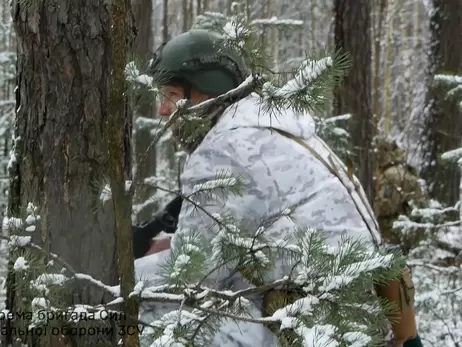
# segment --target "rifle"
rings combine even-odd
[[[132,225],[133,239],[133,248],[134,258],[137,259],[143,257],[148,251],[150,247],[150,241],[161,234],[162,232],[170,234],[175,233],[177,227],[178,219],[181,209],[183,198],[178,196],[168,203],[161,211],[156,213],[152,219],[142,224]]]

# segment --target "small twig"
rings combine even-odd
[[[194,307],[194,308],[209,314],[212,315],[226,317],[232,319],[236,321],[240,321],[259,324],[264,324],[278,322],[280,320],[272,316],[261,318],[251,318],[237,315],[225,312],[204,308],[197,306]]]
[[[195,341],[195,340],[197,336],[200,332],[200,330],[205,324],[213,315],[212,313],[208,313],[204,318],[205,319],[200,320],[197,327],[196,328],[191,338],[191,341]]]
[[[261,76],[257,74],[250,76],[245,80],[237,87],[215,98],[206,100],[198,104],[191,107],[186,111],[191,112],[196,112],[201,111],[201,112],[209,110],[214,107],[218,104],[223,104],[230,100],[233,100],[250,94],[255,88],[261,80]]]
[[[77,273],[73,276],[73,278],[86,281],[99,287],[103,289],[115,297],[120,297],[120,293],[111,286],[107,285],[100,281],[95,279],[91,276],[87,274]]]
[[[186,302],[186,298],[182,300],[180,304],[180,308],[178,309],[177,322],[177,327],[180,327],[181,325],[181,317],[184,306]]]
[[[419,229],[423,228],[428,229],[439,229],[453,226],[457,226],[461,225],[462,221],[454,221],[441,224],[424,223],[412,222],[411,222],[407,220],[403,221],[396,221],[393,223],[393,227],[396,228],[400,228]]]
[[[249,296],[255,294],[260,294],[272,289],[282,286],[286,285],[292,282],[289,278],[282,278],[284,279],[277,280],[271,283],[266,284],[256,287],[237,291],[230,294],[226,294],[222,292],[218,291],[210,290],[210,293],[219,298],[230,301],[233,301],[241,297]]]
[[[422,261],[418,261],[418,260],[413,261],[411,260],[406,263],[407,265],[412,267],[416,266],[425,267],[436,271],[443,272],[450,274],[457,273],[461,271],[462,271],[461,269],[453,266],[449,267],[440,267],[436,265]]]
[[[182,303],[185,299],[187,303],[202,300],[208,297],[213,297],[232,302],[241,297],[256,294],[260,294],[272,289],[291,283],[290,279],[284,278],[267,284],[234,292],[231,295],[224,292],[207,288],[197,288],[195,294],[174,294],[162,292],[156,293],[151,291],[144,296],[142,292],[140,296],[141,301],[171,303]],[[149,292],[149,287],[145,290]]]
[[[74,279],[83,280],[88,282],[108,292],[113,296],[117,297],[120,295],[110,286],[105,284],[100,281],[95,279],[89,275],[85,274],[77,273],[73,267],[67,262],[59,256],[53,253],[48,251],[35,243],[30,242],[24,245],[20,245],[13,243],[14,247],[30,248],[34,250],[47,257],[50,257],[67,270],[71,274],[70,279]],[[11,237],[2,235],[0,235],[0,239],[12,242]]]
[[[439,319],[440,319],[442,323],[443,323],[447,330],[447,332],[456,346],[458,345],[456,338],[454,336],[451,331],[452,330],[448,325],[446,322],[432,307],[428,306],[427,306],[432,313]]]
[[[22,248],[27,247],[35,250],[47,257],[51,257],[73,275],[77,274],[76,273],[72,266],[63,259],[57,255],[46,250],[40,246],[34,243],[30,242],[24,245],[19,245],[15,243],[12,241],[10,236],[8,236],[0,235],[0,239],[5,240],[12,243],[14,246],[19,248],[24,247]],[[16,236],[18,235],[13,235]]]
[[[451,295],[456,293],[460,291],[462,291],[462,286],[459,286],[459,287],[451,289],[452,290],[448,290],[440,293],[442,294],[440,295]]]
[[[162,137],[167,130],[174,124],[176,120],[180,118],[185,111],[184,109],[178,108],[170,117],[164,125],[159,132],[157,132],[155,137],[148,146],[145,151],[138,164],[138,168],[134,171],[133,176],[132,183],[129,190],[129,196],[133,196],[139,179],[139,174],[140,170],[139,169],[145,162],[147,158],[150,154],[151,150],[158,142]]]
[[[216,223],[218,224],[229,231],[230,231],[228,227],[221,221],[215,217],[202,206],[197,203],[188,196],[185,195],[174,191],[170,189],[158,186],[153,186],[153,188],[162,191],[180,196],[186,201],[192,204],[196,208],[200,210]]]

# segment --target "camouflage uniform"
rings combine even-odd
[[[396,143],[388,141],[384,139],[380,139],[377,144],[378,181],[377,192],[374,204],[375,214],[379,223],[382,235],[387,242],[395,244],[401,244],[406,252],[419,240],[420,233],[404,236],[399,233],[399,231],[393,230],[393,224],[400,215],[410,215],[412,211],[412,204],[422,207],[426,201],[426,197],[421,187],[417,170],[406,163],[406,153],[397,146]]]
[[[245,187],[241,196],[232,194],[224,201],[215,196],[207,201],[206,214],[187,201],[183,201],[179,215],[177,229],[172,239],[171,249],[138,259],[135,265],[137,277],[148,277],[155,286],[159,276],[153,273],[178,246],[178,238],[199,232],[210,245],[220,230],[209,216],[216,214],[225,214],[251,227],[256,227],[259,221],[277,217],[287,206],[294,206],[293,219],[279,218],[265,231],[266,238],[276,243],[283,239],[295,241],[297,228],[307,225],[324,230],[328,245],[337,246],[346,231],[350,237],[366,242],[372,250],[382,241],[374,214],[356,177],[353,184],[346,168],[340,160],[316,133],[314,120],[308,115],[301,116],[290,109],[284,110],[276,117],[262,107],[260,95],[250,93],[237,97],[231,105],[218,105],[218,109],[207,111],[206,116],[214,119],[209,129],[199,137],[180,142],[189,153],[180,178],[183,195],[190,196],[204,182],[216,179],[217,174],[225,172],[239,175]],[[218,37],[207,31],[193,30],[177,37],[165,45],[152,62],[151,67],[156,85],[179,84],[184,85],[184,98],[189,99],[191,88],[205,95],[218,96],[241,84],[247,76],[239,55],[221,48],[217,50]],[[269,328],[256,323],[227,320],[223,321],[212,340],[211,347],[232,347],[277,346],[280,342]],[[221,269],[209,275],[204,284],[219,290],[243,290],[253,286],[244,273],[227,264]],[[140,309],[141,321],[152,322],[179,305],[154,302],[145,302]],[[270,283],[290,273],[294,266],[288,259],[276,258],[273,270],[266,273],[261,282]],[[265,299],[261,294],[250,298],[249,317],[262,318]],[[336,167],[337,172],[326,166],[326,162]],[[178,137],[182,141],[181,125]]]

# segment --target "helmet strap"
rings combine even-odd
[[[191,97],[191,90],[190,86],[185,86],[184,89],[184,97],[183,95],[184,99],[185,99],[189,100]]]
[[[190,100],[191,96],[191,85],[187,82],[185,82],[183,88],[183,98],[189,100]]]

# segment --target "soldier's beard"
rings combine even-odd
[[[214,126],[218,119],[223,113],[226,107],[225,105],[217,105],[215,109],[210,111],[207,115],[200,116],[204,122],[202,126],[195,132],[187,134],[184,131],[184,124],[181,119],[177,119],[171,127],[172,135],[176,143],[182,147],[182,149],[188,153],[192,153],[202,141],[210,129]]]

